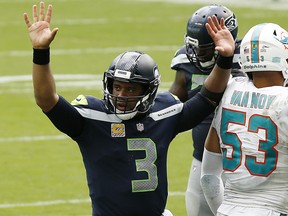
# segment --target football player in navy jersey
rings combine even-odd
[[[104,90],[104,99],[98,99],[92,96],[79,95],[71,104],[56,92],[55,83],[50,66],[50,46],[59,28],[50,29],[50,24],[52,12],[52,5],[49,5],[46,14],[44,2],[40,2],[39,14],[36,5],[33,5],[33,22],[30,22],[28,15],[24,12],[24,19],[27,26],[33,49],[33,69],[32,69],[35,100],[37,104],[57,128],[77,142],[83,158],[92,205],[92,216],[150,216],[173,215],[165,209],[168,194],[167,173],[167,156],[169,144],[178,133],[189,130],[198,124],[208,115],[214,111],[223,94],[230,76],[233,55],[235,47],[234,39],[224,24],[224,19],[219,23],[215,16],[208,19],[207,29],[217,46],[215,48],[220,54],[216,65],[206,80],[200,92],[184,104],[168,92],[156,94],[160,81],[160,76],[157,65],[149,55],[138,51],[125,51],[117,56],[104,74],[103,82]]]
[[[196,95],[200,90],[205,80],[212,70],[216,62],[218,52],[214,50],[215,44],[207,31],[205,25],[209,16],[217,16],[218,20],[224,17],[226,27],[229,29],[235,40],[235,50],[232,69],[232,76],[246,76],[240,70],[239,58],[240,54],[240,46],[241,40],[237,39],[238,25],[235,14],[225,6],[213,4],[202,7],[192,14],[188,21],[186,31],[184,43],[183,47],[176,52],[171,64],[171,68],[176,71],[175,79],[169,91],[178,97],[183,102],[184,102]],[[186,203],[186,208],[188,216],[206,216],[213,215],[205,199],[200,185],[201,167],[202,158],[205,140],[209,130],[211,122],[213,118],[213,113],[192,129],[192,133],[193,149],[194,147],[192,164],[191,165],[185,199]]]

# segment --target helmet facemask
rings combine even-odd
[[[214,66],[216,62],[216,60],[218,56],[218,52],[216,50],[215,52],[215,47],[214,43],[211,43],[203,45],[199,45],[197,39],[192,38],[187,35],[185,35],[185,39],[186,53],[188,60],[189,58],[190,63],[196,67],[201,71],[205,73],[210,73]]]
[[[109,102],[109,110],[115,114],[121,119],[123,120],[127,120],[131,119],[137,115],[135,114],[144,113],[149,109],[152,104],[149,103],[149,99],[150,101],[152,96],[153,99],[153,95],[155,95],[157,90],[155,88],[154,90],[155,92],[150,92],[149,86],[147,84],[143,84],[144,93],[142,95],[138,96],[117,96],[113,94],[113,82],[115,81],[110,78],[108,78],[107,87],[104,91],[104,96],[105,100]],[[131,108],[131,104],[136,104],[132,107]]]

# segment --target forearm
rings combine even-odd
[[[204,83],[205,88],[211,92],[216,93],[223,93],[227,85],[228,81],[230,77],[231,69],[223,69],[216,65],[215,64],[213,71],[213,73],[211,73],[211,76],[208,76]]]
[[[44,12],[45,4],[42,0],[40,3],[39,15],[38,13],[37,6],[33,4],[33,22],[30,22],[27,12],[23,14],[26,25],[28,27],[29,35],[33,49],[33,66],[32,73],[34,90],[34,94],[37,105],[45,112],[49,111],[54,107],[57,102],[59,98],[56,92],[55,84],[54,79],[50,70],[49,61],[50,63],[50,51],[49,47],[55,36],[59,28],[54,28],[51,32],[50,28],[50,24],[52,13],[52,6],[50,3],[48,6],[47,13]]]
[[[207,151],[205,147],[204,151],[202,163],[201,174],[201,178],[200,182],[203,192],[205,198],[210,208],[214,215],[218,214],[217,213],[217,210],[221,204],[223,200],[224,194],[224,187],[223,182],[221,177],[222,171],[222,159],[221,154],[213,152]]]
[[[205,24],[207,31],[213,40],[215,45],[215,51],[219,53],[216,64],[208,77],[204,83],[205,88],[210,92],[215,93],[219,93],[224,92],[228,81],[230,77],[233,59],[235,48],[235,42],[230,31],[225,25],[224,17],[223,19],[222,17],[219,24],[217,17],[214,14],[212,17],[208,17],[208,23]]]
[[[206,89],[210,91],[210,92],[219,93],[224,92],[231,74],[231,72],[233,56],[229,57],[224,57],[219,55],[217,62],[214,67],[212,71],[205,81],[204,84]]]
[[[202,85],[201,91],[202,95],[203,95],[216,105],[219,103],[226,88],[226,87],[231,75],[231,71],[233,56],[229,57],[225,57],[219,56],[215,65],[212,71],[205,81],[203,87]]]
[[[55,82],[52,74],[50,69],[50,65],[49,64],[41,65],[33,63],[33,77],[34,95],[37,105],[45,112],[46,112],[50,110],[54,107],[57,102],[59,98],[56,92]]]

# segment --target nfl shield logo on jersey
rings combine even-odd
[[[140,123],[138,123],[137,125],[136,123],[137,130],[141,132],[142,131],[144,130],[144,124]]]

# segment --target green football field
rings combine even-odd
[[[77,145],[66,136],[58,132],[36,105],[34,101],[31,77],[32,59],[32,51],[26,27],[23,20],[23,13],[28,12],[31,18],[32,5],[40,2],[28,0],[0,0],[0,99],[1,103],[0,146],[0,216],[83,216],[91,215],[91,208],[85,174],[81,156]],[[175,74],[170,68],[170,62],[176,50],[182,45],[187,21],[191,14],[202,5],[184,3],[162,2],[131,0],[53,0],[45,2],[53,4],[53,14],[51,28],[59,27],[59,31],[51,47],[52,51],[52,67],[57,85],[58,92],[71,102],[79,94],[94,95],[102,98],[102,75],[112,61],[119,53],[129,49],[145,51],[153,57],[158,63],[162,80],[160,91],[166,91],[170,86]],[[190,131],[179,135],[172,143],[168,155],[169,193],[167,208],[171,210],[175,216],[186,216],[185,203],[185,192],[192,155],[192,147]],[[245,32],[255,24],[262,22],[275,22],[288,29],[287,10],[272,10],[256,8],[240,8],[233,5],[229,7],[237,14],[239,25],[239,37],[243,37]]]

